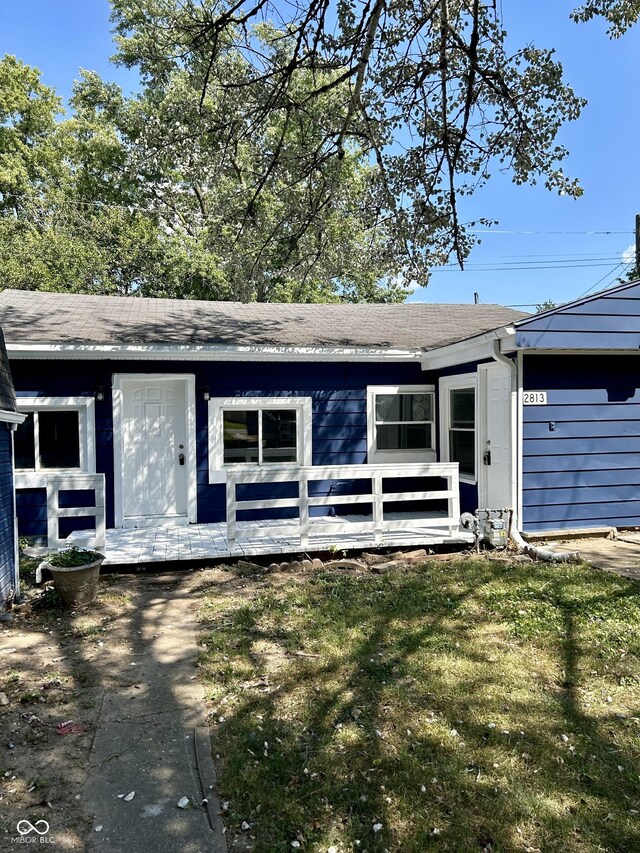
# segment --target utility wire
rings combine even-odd
[[[623,235],[631,235],[636,232],[627,230],[621,231],[604,230],[600,231],[595,230],[589,231],[561,231],[539,230],[516,230],[494,229],[481,230],[475,229],[467,229],[468,233],[481,234],[506,234],[529,235]]]
[[[635,260],[629,263],[621,262],[618,264],[590,287],[577,298],[581,298],[587,295],[608,278],[614,275],[623,275],[630,271],[635,265]],[[624,267],[624,269],[618,272],[619,267]]]
[[[484,267],[480,268],[474,267],[465,267],[464,271],[454,267],[433,267],[432,272],[477,272],[481,273],[502,271],[503,272],[532,271],[563,269],[563,270],[576,269],[596,268],[605,266],[610,267],[610,261],[599,263],[586,263],[535,265],[504,266]],[[625,264],[623,262],[619,262],[614,269]]]
[[[523,255],[503,256],[505,260],[481,262],[470,262],[465,265],[465,271],[470,272],[527,271],[561,269],[579,269],[591,267],[602,267],[619,258],[619,254],[603,256],[599,253],[570,253],[572,254]],[[113,202],[91,201],[66,197],[56,199],[49,203],[44,202],[44,207],[66,206],[71,207],[123,210],[132,213],[143,213],[170,218],[177,214],[169,206],[150,208],[129,204],[118,204]],[[558,231],[503,229],[469,229],[469,233],[476,234],[507,235],[598,235],[602,236],[633,235],[635,231],[596,231]],[[462,272],[457,264],[447,264],[439,267],[433,267],[433,272]],[[624,261],[618,261],[614,268],[591,287],[586,293],[588,293],[620,267],[624,265]],[[163,249],[151,249],[147,247],[144,252],[163,254]],[[521,262],[506,260],[507,257],[521,258]],[[179,227],[175,232],[175,236],[181,236]],[[31,199],[27,194],[16,197]],[[634,265],[629,264],[627,270]]]
[[[508,235],[621,235],[634,235],[635,231],[625,230],[621,231],[611,230],[580,230],[572,231],[550,230],[508,229],[478,229],[468,228],[466,233],[475,234]],[[156,208],[148,208],[131,204],[118,204],[111,202],[93,201],[67,197],[51,200],[50,205],[74,205],[82,207],[101,207],[157,214],[161,211]],[[22,194],[11,195],[12,197],[30,199],[30,195]],[[48,203],[44,200],[43,207],[47,207]],[[0,191],[0,198],[4,195]],[[33,200],[36,205],[38,200]]]
[[[622,258],[620,253],[596,256],[584,256],[576,255],[572,257],[540,258],[531,257],[527,259],[512,261],[504,260],[498,257],[490,261],[481,261],[465,263],[465,269],[474,268],[493,267],[497,266],[509,268],[513,266],[520,267],[524,265],[530,265],[534,266],[551,264],[558,265],[576,265],[602,263],[628,263]],[[449,263],[437,268],[439,269],[459,269],[458,264]]]

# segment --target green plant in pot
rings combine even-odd
[[[71,546],[65,550],[49,555],[42,566],[51,572],[55,587],[67,605],[75,607],[85,606],[93,602],[97,596],[100,567],[104,559],[103,555],[96,551],[87,550]]]

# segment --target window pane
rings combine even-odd
[[[79,415],[77,411],[38,411],[39,451],[41,468],[59,468],[68,469],[80,467]]]
[[[449,451],[450,461],[459,463],[459,468],[460,474],[465,474],[475,478],[475,431],[461,431],[453,429],[449,433]]]
[[[475,393],[474,389],[461,389],[459,390],[450,390],[450,397],[451,419],[450,427],[454,428],[462,428],[473,429],[475,426]]]
[[[258,411],[231,410],[223,412],[224,456],[224,463],[230,463],[239,462],[258,463]]]
[[[297,461],[296,424],[296,410],[262,410],[262,434],[263,462],[293,462]]]
[[[432,449],[431,424],[402,424],[400,425],[377,425],[376,430],[376,450],[391,450],[408,449],[417,450]]]
[[[376,421],[388,422],[397,421],[428,421],[433,420],[433,393],[425,394],[382,394],[376,395]]]
[[[14,435],[14,445],[15,467],[21,469],[35,469],[34,424],[34,418],[33,413],[29,413],[22,424],[18,425]]]

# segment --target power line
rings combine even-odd
[[[603,276],[583,293],[575,299],[580,299],[587,295],[607,279],[615,275],[621,276],[630,271],[634,267],[634,262],[625,264],[625,262],[620,262]],[[506,307],[517,308],[537,308],[539,303],[530,303],[526,304],[510,304]],[[618,272],[618,267],[624,267],[626,268]],[[570,300],[571,303],[576,300]],[[606,286],[603,290],[607,289]]]
[[[619,252],[613,254],[588,256],[590,255],[558,256],[550,258],[530,256],[529,258],[513,261],[504,260],[498,257],[490,261],[471,261],[465,264],[465,269],[500,266],[505,267],[528,265],[536,266],[549,264],[566,265],[580,265],[585,264],[621,262],[626,263]],[[438,269],[459,269],[458,265],[453,263],[442,264]]]
[[[553,270],[585,269],[588,268],[610,266],[610,261],[599,263],[586,263],[535,265],[504,266],[482,267],[466,267],[464,271],[454,267],[434,267],[432,272],[477,272],[481,273],[502,271],[507,272],[530,271]],[[625,264],[623,262],[619,262],[614,269]]]
[[[505,254],[498,257],[500,259],[516,258],[522,260],[548,258],[591,258],[600,259],[603,253],[603,249],[599,252],[582,252],[542,253],[514,254]]]
[[[481,230],[475,229],[467,229],[469,233],[480,234],[493,234],[536,235],[625,235],[632,235],[636,232],[627,230],[623,231],[604,230],[600,231],[596,230],[586,231],[560,231],[538,230],[516,230],[494,229]]]
[[[635,265],[635,261],[628,263],[621,262],[603,276],[583,293],[577,298],[581,298],[587,295],[591,292],[606,279],[615,275],[623,275],[631,270]],[[624,267],[624,269],[619,271],[619,267]]]
[[[618,235],[634,235],[636,231],[597,230],[571,231],[549,230],[514,229],[478,229],[468,228],[466,233],[475,234],[508,235],[587,235],[592,236],[597,235],[601,236]],[[63,198],[54,199],[49,202],[42,202],[45,208],[49,204],[76,205],[82,207],[101,207],[157,214],[161,211],[156,208],[150,208],[132,204],[117,204],[113,202],[91,201],[67,196]],[[22,194],[15,194],[16,198],[30,199],[30,195]],[[33,200],[36,205],[38,200]]]

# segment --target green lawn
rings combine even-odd
[[[227,822],[232,849],[329,851],[508,851],[640,851],[640,584],[586,567],[519,564],[481,559],[427,564],[385,575],[324,573],[298,578],[216,582],[206,589],[200,611],[204,629],[201,667],[212,706],[214,753],[219,755],[219,790],[228,803]]]

